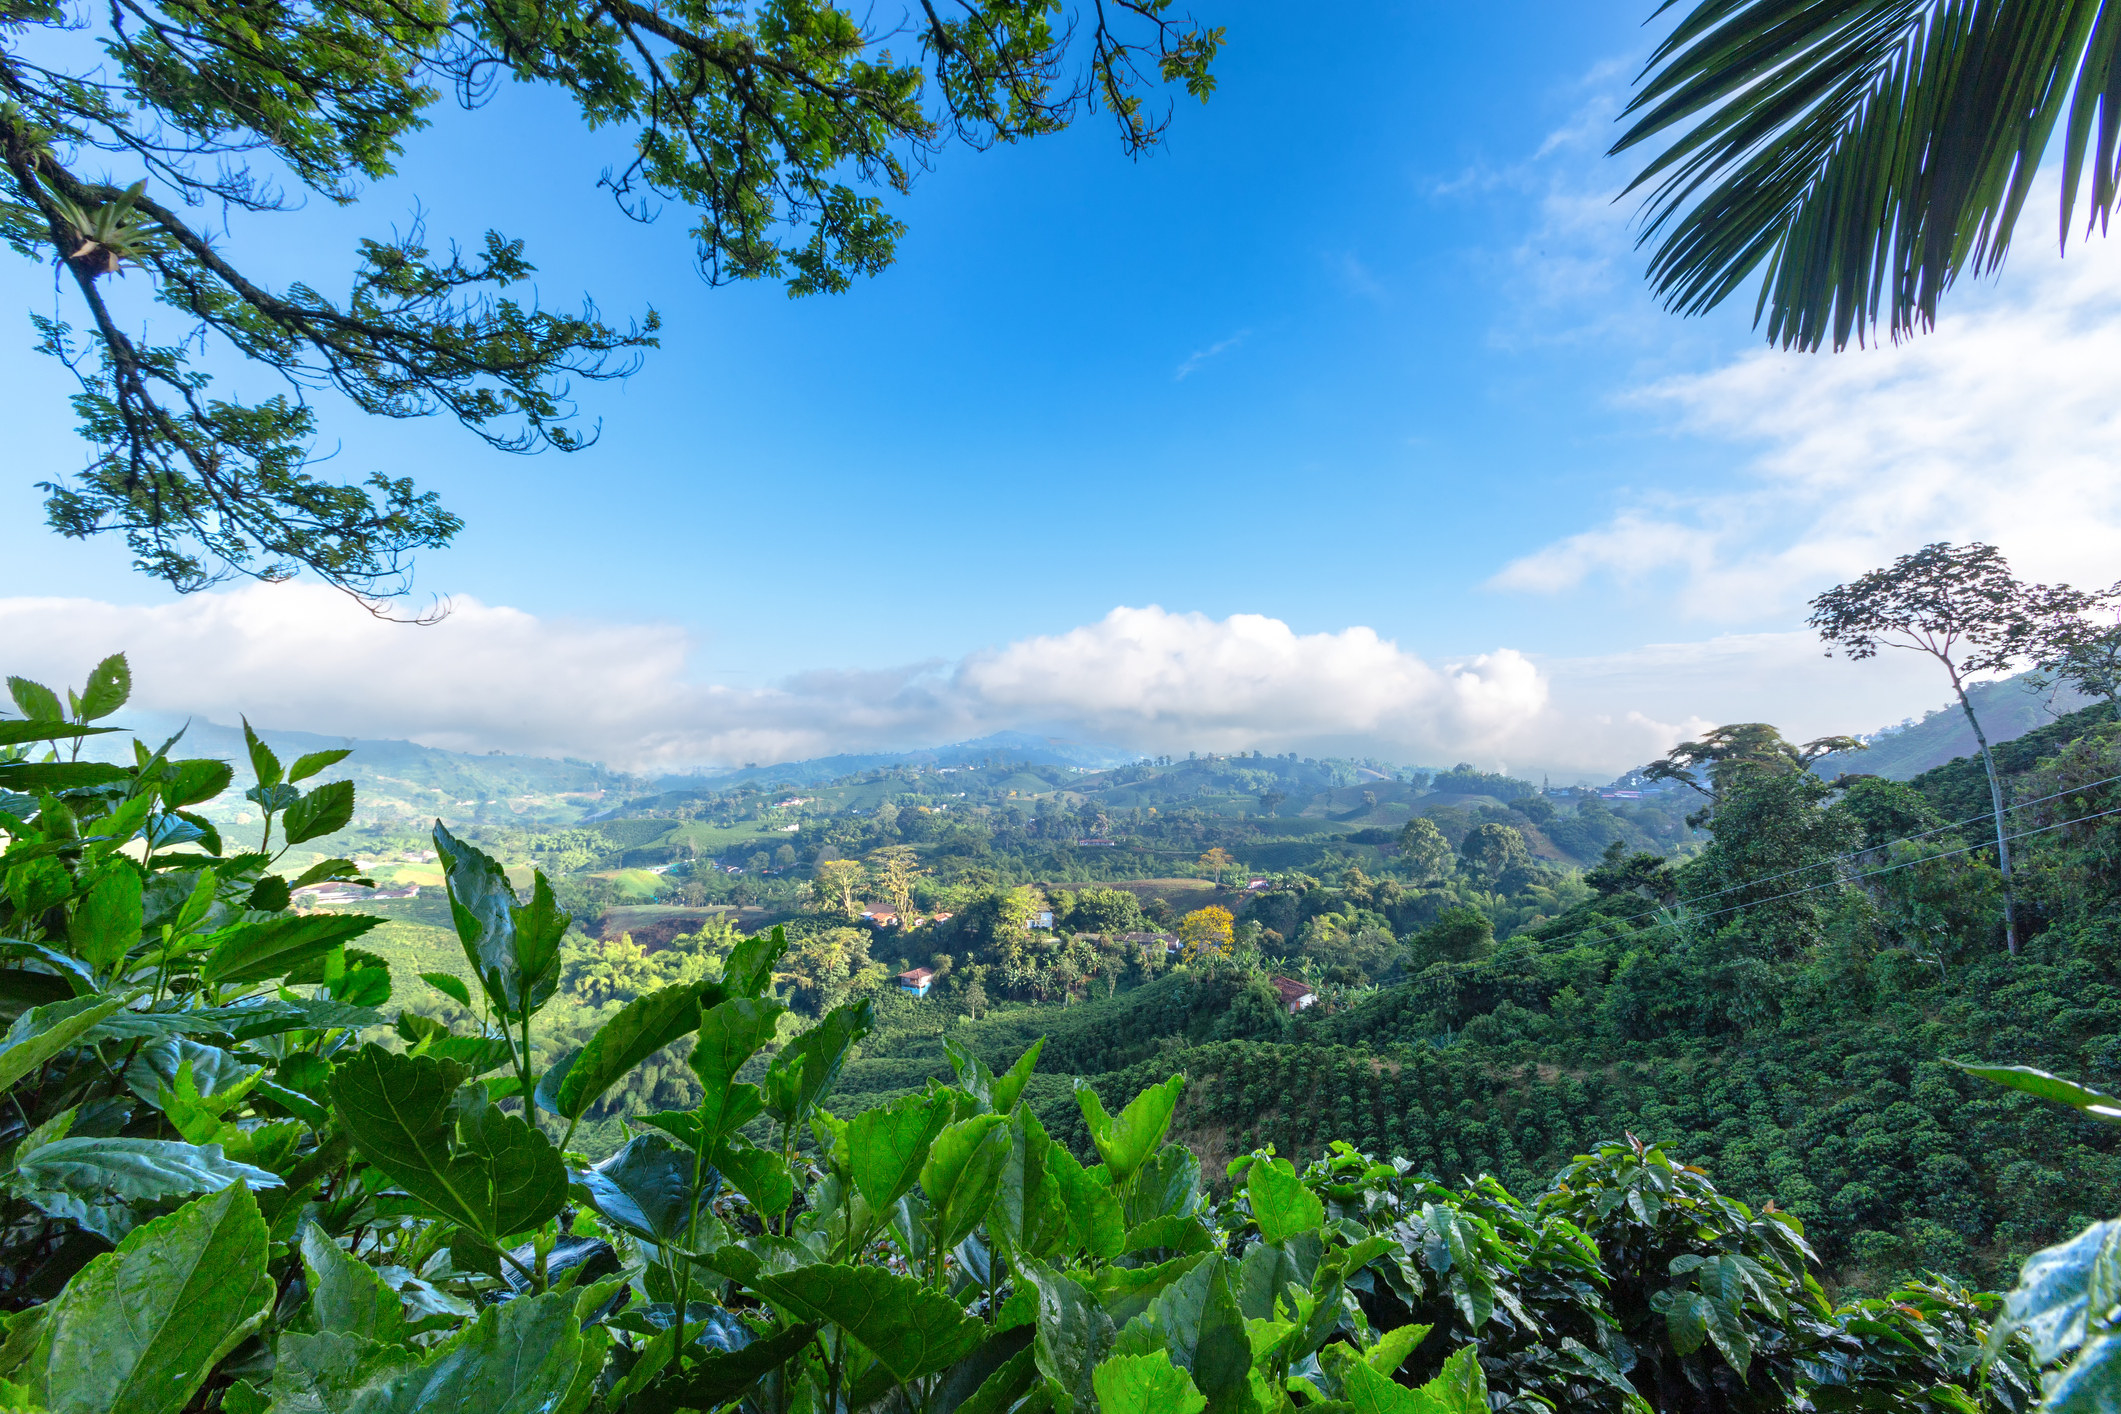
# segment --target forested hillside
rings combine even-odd
[[[2022,946],[2007,953],[1983,814],[1962,761],[1905,782],[1818,773],[1768,726],[1744,723],[1674,749],[1662,793],[1546,792],[1505,776],[1259,756],[1143,762],[1101,773],[1012,761],[869,771],[791,796],[747,786],[635,800],[628,813],[560,831],[436,824],[424,858],[385,823],[362,823],[341,747],[283,760],[252,734],[241,765],[136,748],[129,766],[3,747],[7,1033],[0,1082],[10,1093],[0,1394],[21,1410],[136,1407],[81,1390],[175,1379],[158,1410],[413,1410],[491,1385],[572,1409],[711,1409],[796,1380],[819,1407],[1046,1411],[1075,1377],[1106,1414],[1159,1414],[1113,1382],[1183,1376],[1236,1411],[1433,1410],[2029,1409],[2036,1367],[2068,1348],[1999,1320],[1995,1297],[2028,1258],[2121,1209],[2120,1105],[2070,1083],[2120,1080],[2121,729],[2102,705],[2004,747]],[[119,664],[71,716],[35,683],[17,686],[16,743],[90,738],[124,695]],[[191,1303],[201,1347],[167,1350],[100,1332]],[[60,1359],[60,1342],[115,1350],[107,1366]],[[315,857],[342,839],[392,858]],[[275,1318],[273,1270],[302,1283]],[[1302,849],[1306,867],[1269,867],[1263,852]],[[432,883],[368,897],[380,875]]]

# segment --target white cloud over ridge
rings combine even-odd
[[[2103,586],[2121,576],[2121,243],[2095,238],[2058,261],[2028,220],[2020,248],[1993,289],[1962,288],[1947,297],[1937,329],[1896,346],[1811,355],[1760,349],[1704,374],[1665,380],[1643,391],[1641,402],[1672,409],[1682,430],[1740,447],[1737,473],[1704,478],[1705,490],[1640,496],[1602,523],[1508,564],[1493,581],[1498,587],[1551,594],[1597,578],[1668,586],[1684,612],[1710,621],[1744,622],[1797,609],[1812,594],[1934,540],[1994,542],[2026,576]]]
[[[125,650],[135,671],[135,707],[335,735],[408,739],[448,749],[594,757],[628,769],[668,769],[941,744],[1011,728],[1043,730],[1150,752],[1192,750],[1350,752],[1406,762],[1471,761],[1520,770],[1610,773],[1651,758],[1699,722],[1662,723],[1640,710],[1558,705],[1548,673],[1508,648],[1454,663],[1431,663],[1364,627],[1303,635],[1277,619],[1245,613],[1219,619],[1155,607],[1120,607],[1095,623],[970,654],[956,662],[799,674],[767,689],[742,689],[690,680],[691,637],[674,626],[549,619],[465,598],[441,624],[419,628],[376,621],[345,597],[316,585],[251,586],[147,607],[74,599],[0,598],[0,642],[7,644],[7,669],[52,682],[75,682],[102,653]]]

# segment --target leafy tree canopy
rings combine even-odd
[[[77,375],[76,411],[93,454],[76,477],[44,484],[50,525],[64,535],[124,534],[140,569],[190,591],[235,574],[277,579],[304,569],[364,596],[402,591],[412,551],[449,543],[462,521],[407,479],[376,473],[358,484],[317,476],[310,453],[319,430],[309,391],[332,388],[364,412],[401,418],[448,413],[494,447],[516,451],[580,448],[571,384],[623,377],[657,341],[656,313],[615,324],[593,306],[557,312],[513,292],[535,271],[522,242],[491,230],[470,249],[437,248],[418,222],[360,243],[342,295],[328,265],[279,286],[245,267],[199,210],[247,218],[294,210],[306,194],[350,205],[366,182],[386,178],[445,92],[475,108],[507,81],[557,89],[591,127],[631,129],[630,155],[600,181],[627,214],[646,221],[665,203],[691,209],[699,270],[709,281],[780,278],[794,295],[836,291],[890,263],[903,228],[884,201],[953,138],[977,147],[1054,133],[1087,108],[1114,116],[1127,151],[1152,148],[1168,120],[1144,101],[1150,85],[1170,82],[1205,100],[1223,32],[1171,14],[1168,0],[1113,0],[1073,16],[1040,0],[982,0],[891,15],[811,0],[745,5],[624,0],[329,0],[237,6],[130,0],[76,14],[55,0],[0,5],[0,233],[20,256],[59,265],[69,304],[34,319],[42,345]],[[216,391],[209,372],[230,354],[278,374],[284,389],[261,399]],[[130,270],[176,318],[151,325],[109,278]],[[91,48],[61,36],[85,28]]]

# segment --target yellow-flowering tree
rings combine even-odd
[[[1183,959],[1189,963],[1205,958],[1229,958],[1234,950],[1234,919],[1230,911],[1219,906],[1208,906],[1185,915],[1180,922],[1179,935],[1183,950]]]

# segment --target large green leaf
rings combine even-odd
[[[2121,1099],[2079,1085],[2036,1068],[2021,1066],[1978,1066],[1953,1061],[1949,1063],[1970,1074],[1999,1085],[2014,1089],[2075,1108],[2089,1117],[2109,1123],[2121,1124]]]
[[[1173,1075],[1163,1084],[1146,1087],[1116,1118],[1108,1115],[1094,1089],[1085,1081],[1077,1079],[1075,1093],[1095,1146],[1109,1171],[1114,1187],[1124,1184],[1159,1148],[1170,1125],[1184,1082],[1184,1075]]]
[[[521,1016],[531,998],[518,958],[514,913],[519,903],[501,865],[493,858],[455,837],[437,820],[432,834],[443,865],[453,921],[465,954],[488,996],[508,1015]]]
[[[257,783],[260,787],[270,787],[281,784],[283,773],[278,757],[258,736],[247,720],[247,716],[241,719],[248,754]]]
[[[1036,1331],[1033,1348],[1039,1372],[1065,1392],[1076,1405],[1087,1406],[1095,1400],[1094,1372],[1111,1352],[1115,1331],[1113,1322],[1095,1297],[1075,1280],[1034,1261],[1024,1262],[1020,1275],[1032,1284],[1036,1297]]]
[[[984,1335],[984,1324],[964,1312],[950,1296],[878,1267],[818,1263],[777,1274],[759,1273],[747,1283],[779,1306],[805,1320],[837,1324],[904,1382],[941,1371],[969,1354]]]
[[[467,1414],[575,1414],[589,1403],[602,1362],[606,1338],[602,1326],[584,1327],[573,1291],[517,1299],[483,1309],[477,1319],[416,1368],[376,1376],[359,1388],[341,1393],[348,1414],[437,1414],[441,1411],[463,1411]]]
[[[1316,1229],[1324,1220],[1323,1204],[1303,1183],[1290,1162],[1284,1159],[1263,1159],[1252,1162],[1247,1177],[1247,1197],[1264,1241],[1278,1245],[1299,1232]]]
[[[308,1286],[311,1315],[319,1331],[358,1336],[387,1345],[398,1342],[404,1335],[405,1322],[401,1298],[366,1264],[346,1252],[314,1222],[303,1223],[300,1251]]]
[[[455,1063],[393,1054],[372,1043],[334,1070],[331,1081],[333,1107],[360,1154],[444,1218],[459,1223],[495,1246],[502,1237],[535,1228],[559,1211],[566,1201],[567,1175],[562,1158],[541,1133],[516,1116],[504,1114],[491,1104],[482,1085],[464,1085],[466,1070]]]
[[[287,770],[287,781],[298,782],[317,774],[351,755],[351,748],[337,748],[304,754]]]
[[[1361,1360],[1349,1361],[1343,1368],[1343,1391],[1355,1414],[1488,1414],[1485,1377],[1478,1363],[1476,1347],[1467,1346],[1452,1354],[1437,1377],[1418,1389],[1402,1386]]]
[[[220,1144],[195,1145],[179,1141],[113,1137],[69,1137],[46,1143],[16,1156],[15,1180],[32,1188],[70,1191],[90,1201],[147,1202],[176,1196],[218,1191],[240,1180],[254,1189],[280,1186],[281,1180],[272,1172],[224,1158]]]
[[[189,759],[168,763],[161,789],[161,800],[168,809],[175,810],[213,799],[225,791],[233,780],[233,769],[225,762],[201,759]]]
[[[107,785],[130,780],[131,772],[121,766],[85,762],[28,762],[0,764],[0,789],[28,794],[43,791],[61,791]]]
[[[331,950],[383,923],[380,917],[354,914],[316,913],[280,915],[264,921],[238,924],[214,934],[213,947],[201,969],[201,978],[210,984],[245,984],[282,976],[302,964],[324,957]]]
[[[936,1211],[941,1227],[939,1246],[952,1248],[981,1222],[995,1198],[1002,1170],[1012,1149],[1009,1119],[1002,1114],[979,1114],[945,1127],[933,1142],[920,1174],[920,1187]]]
[[[2018,1282],[2006,1297],[2004,1318],[1997,1324],[1996,1340],[2000,1343],[2008,1331],[2021,1331],[2031,1343],[2035,1365],[2048,1365],[2079,1346],[2086,1336],[2091,1293],[2096,1285],[2110,1292],[2121,1290],[2121,1219],[2094,1223],[2067,1241],[2032,1253],[2022,1265]]]
[[[683,1242],[697,1212],[703,1209],[700,1187],[696,1183],[697,1155],[658,1133],[636,1136],[611,1157],[575,1178],[576,1186],[587,1194],[599,1213],[614,1224],[661,1246]]]
[[[557,988],[560,945],[573,918],[560,910],[550,885],[542,871],[533,871],[531,902],[509,910],[514,929],[517,969],[534,1005],[541,1003]]]
[[[24,677],[11,675],[6,680],[12,699],[23,716],[32,720],[57,722],[64,720],[65,712],[57,694],[47,686]]]
[[[568,1063],[558,1082],[549,1088],[541,1081],[538,1098],[540,1103],[568,1120],[578,1120],[596,1099],[651,1055],[700,1027],[699,985],[678,983],[634,999],[606,1022]]]
[[[995,1201],[986,1218],[989,1233],[1019,1256],[1044,1259],[1054,1257],[1068,1237],[1068,1207],[1062,1183],[1053,1170],[1055,1146],[1036,1117],[1028,1108],[1017,1111],[1011,1119],[1011,1148],[1001,1172]]]
[[[118,728],[96,727],[50,719],[0,721],[0,747],[110,733],[122,730]]]
[[[93,1260],[72,1279],[54,1303],[49,1321],[49,1364],[42,1377],[44,1403],[53,1414],[179,1414],[223,1358],[265,1320],[275,1292],[266,1267],[268,1230],[248,1189],[239,1183],[134,1230],[115,1250]]]
[[[109,969],[140,941],[142,924],[142,878],[130,861],[114,860],[104,863],[77,904],[68,926],[68,941],[73,953],[98,972]]]
[[[283,834],[288,845],[300,844],[333,833],[346,827],[351,821],[355,804],[355,789],[352,782],[342,780],[321,785],[304,794],[286,809],[282,818]]]
[[[1122,1204],[1119,1196],[1101,1183],[1062,1146],[1055,1143],[1047,1154],[1047,1167],[1067,1209],[1070,1244],[1086,1249],[1097,1258],[1109,1260],[1124,1251],[1125,1233]]]
[[[733,996],[756,998],[761,996],[771,984],[773,969],[788,947],[784,929],[777,924],[769,933],[748,938],[737,944],[724,964],[723,982]]]
[[[0,1042],[0,1094],[4,1094],[29,1073],[79,1041],[82,1036],[142,994],[137,990],[120,995],[77,998],[34,1008],[19,1015]]]
[[[818,1325],[808,1323],[793,1326],[730,1350],[694,1355],[684,1375],[665,1378],[634,1397],[627,1406],[627,1414],[668,1414],[677,1410],[715,1410],[735,1400],[760,1379],[796,1356],[817,1337]]]
[[[754,1145],[740,1136],[731,1135],[713,1150],[714,1163],[729,1183],[745,1196],[761,1214],[771,1217],[785,1210],[794,1197],[794,1182],[787,1165],[778,1154]]]
[[[1111,1357],[1094,1370],[1094,1386],[1100,1414],[1203,1414],[1207,1402],[1188,1372],[1173,1365],[1166,1350],[1158,1350],[1149,1354]]]
[[[815,1025],[787,1045],[771,1064],[763,1087],[768,1112],[787,1125],[799,1125],[837,1079],[854,1044],[874,1029],[874,1004],[866,998],[835,1008]]]
[[[1251,1347],[1233,1276],[1234,1261],[1209,1255],[1158,1294],[1122,1331],[1114,1347],[1120,1354],[1140,1355],[1164,1348],[1176,1366],[1189,1371],[1212,1411],[1237,1414],[1250,1408]]]
[[[916,1183],[933,1140],[950,1121],[953,1111],[948,1095],[929,1096],[915,1094],[862,1113],[851,1122],[848,1142],[854,1184],[874,1212],[883,1213]]]

